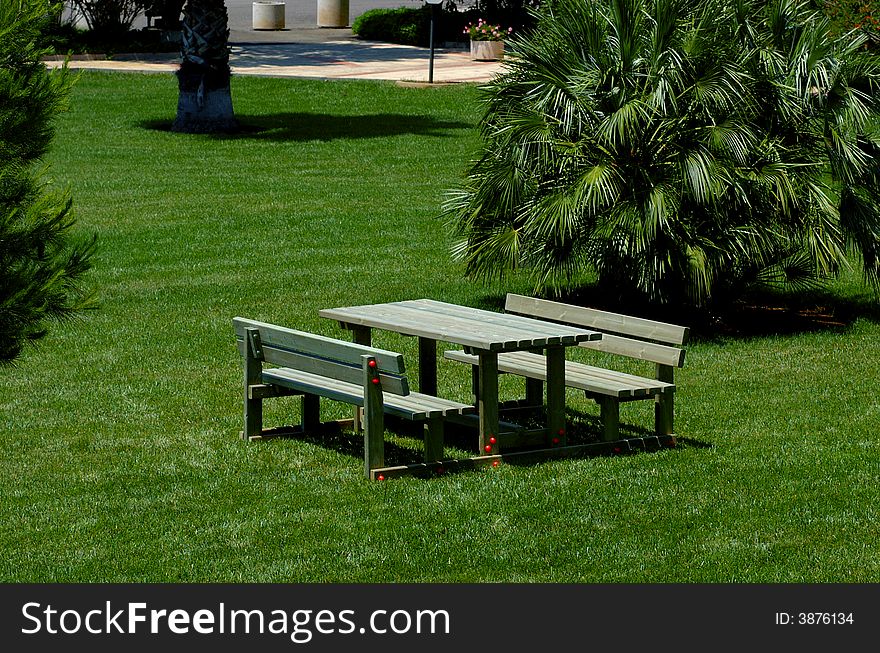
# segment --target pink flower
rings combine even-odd
[[[484,19],[479,18],[477,24],[469,23],[463,32],[469,35],[472,40],[477,40],[500,41],[513,32],[513,27],[505,29],[499,25],[488,24]]]

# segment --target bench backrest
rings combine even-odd
[[[685,350],[675,346],[686,342],[689,334],[689,328],[595,309],[513,294],[507,294],[505,309],[509,312],[551,321],[587,327],[603,333],[602,340],[583,342],[579,346],[595,350],[653,362],[665,366],[680,367],[684,365]]]
[[[240,354],[271,364],[286,367],[337,380],[359,384],[364,384],[364,365],[371,361],[376,363],[371,369],[379,379],[382,391],[398,395],[406,395],[410,393],[402,354],[299,331],[262,322],[237,317],[232,320]]]

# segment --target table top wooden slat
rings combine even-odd
[[[590,327],[580,327],[550,322],[536,318],[496,312],[440,302],[428,299],[401,301],[401,305],[417,307],[422,310],[458,316],[471,317],[475,311],[480,311],[479,319],[501,327],[505,326],[517,329],[518,331],[529,330],[546,335],[548,328],[559,334],[567,334],[573,338],[570,342],[575,342]],[[597,336],[602,336],[597,331]]]
[[[419,328],[426,327],[436,331],[468,333],[474,329],[473,315],[457,315],[439,310],[435,307],[431,308],[402,302],[387,308],[379,304],[375,310],[369,310],[372,317],[385,317],[398,324],[405,320]],[[508,325],[493,324],[481,316],[481,327],[479,333],[488,341],[492,341],[507,347],[521,347],[551,344],[559,344],[559,338],[547,338],[545,333],[527,332]]]
[[[601,338],[601,334],[588,329],[556,324],[533,319],[429,300],[410,300],[410,301],[327,309],[319,311],[319,315],[349,325],[384,329],[404,334],[448,342],[471,348],[490,351],[508,351],[552,345],[571,345]]]
[[[422,316],[402,315],[402,310],[383,310],[386,305],[375,305],[377,306],[353,307],[323,310],[318,313],[323,317],[334,319],[344,324],[384,329],[411,336],[415,336],[450,342],[478,349],[501,351],[511,348],[515,349],[519,347],[519,341],[499,340],[497,336],[493,339],[484,332],[476,333],[466,325],[463,329],[461,324],[446,324],[430,323]]]

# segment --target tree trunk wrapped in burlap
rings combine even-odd
[[[183,10],[181,62],[178,72],[179,96],[177,115],[172,128],[175,132],[204,133],[232,131],[237,128],[231,99],[228,36],[228,14],[223,0],[189,0]]]

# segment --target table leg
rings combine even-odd
[[[499,429],[498,365],[498,353],[486,351],[478,351],[479,361],[479,378],[477,402],[479,414],[479,446],[481,455],[494,454],[498,453],[497,437]],[[496,442],[491,442],[490,438],[496,438]]]
[[[561,346],[552,346],[546,348],[547,412],[549,436],[551,440],[557,438],[560,445],[566,444],[565,422],[565,349]]]
[[[437,396],[437,341],[428,338],[418,337],[419,349],[419,392],[428,395]]]
[[[539,379],[525,377],[525,401],[526,405],[541,408],[544,406],[544,383]],[[543,355],[544,351],[542,347],[526,351]]]
[[[543,382],[539,379],[525,377],[525,401],[526,405],[539,407],[543,406],[544,396]]]
[[[372,346],[371,335],[371,328],[358,325],[353,325],[346,327],[351,330],[353,343],[367,346]],[[356,405],[354,409],[353,428],[355,432],[360,432],[363,428],[363,423],[361,417],[361,408]]]
[[[349,327],[352,332],[353,343],[366,346],[372,346],[371,337],[371,328],[358,325]]]

